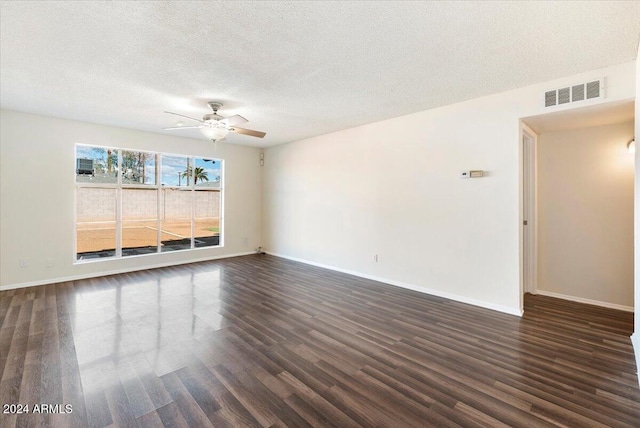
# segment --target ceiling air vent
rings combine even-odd
[[[573,102],[577,101],[581,101],[585,99],[585,84],[581,84],[579,85],[572,86],[571,91],[571,101]]]
[[[596,99],[604,97],[603,91],[604,87],[604,79],[599,79],[584,83],[547,91],[544,94],[544,107],[551,107],[574,103],[583,101]]]
[[[548,107],[557,105],[557,92],[558,91],[554,90],[553,91],[549,91],[545,92],[545,107]]]
[[[570,88],[569,87],[565,88],[558,89],[558,104],[566,104],[570,102]]]
[[[600,82],[598,81],[594,81],[586,84],[587,99],[599,98],[600,96]]]

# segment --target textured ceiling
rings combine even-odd
[[[162,133],[162,127],[175,125],[175,118],[162,112],[167,110],[198,117],[208,112],[207,100],[223,101],[222,115],[241,114],[250,120],[244,127],[267,132],[264,140],[233,134],[227,138],[230,143],[266,147],[381,120],[631,60],[636,57],[640,28],[640,2],[267,2],[68,2],[4,1],[0,3],[0,103],[3,108]],[[203,139],[196,129],[172,133]]]

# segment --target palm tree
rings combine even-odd
[[[200,167],[196,167],[193,170],[191,166],[188,166],[187,170],[182,173],[182,177],[187,178],[187,186],[188,184],[189,177],[193,176],[195,186],[197,184],[198,180],[203,181],[209,181],[208,174],[204,168]]]
[[[196,167],[195,166],[193,178],[194,176],[194,185],[196,185],[198,180],[205,181],[209,182],[208,174],[203,167]]]

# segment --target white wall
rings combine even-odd
[[[265,154],[263,230],[267,251],[277,254],[512,313],[521,312],[520,247],[521,201],[521,151],[519,142],[519,118],[542,113],[542,91],[607,75],[607,101],[634,98],[635,63],[631,62],[600,70],[346,130],[269,149]],[[485,178],[463,180],[458,177],[460,170],[483,169],[489,173]],[[379,262],[373,262],[374,253],[379,255]]]
[[[538,290],[542,293],[550,293],[633,309],[634,303],[633,267],[634,159],[625,146],[634,136],[634,121],[623,123],[539,134],[537,143],[538,183]]]
[[[259,165],[259,149],[219,143],[215,151],[212,142],[143,132],[2,110],[0,118],[0,288],[9,288],[22,285],[47,283],[78,277],[96,276],[109,272],[117,272],[249,252],[261,243],[261,169]],[[224,248],[205,248],[187,252],[175,252],[80,264],[73,264],[74,210],[74,167],[75,147],[77,143],[112,146],[225,159],[224,230]],[[19,268],[19,259],[29,259],[29,267]],[[55,265],[49,268],[45,267],[46,258],[54,258]],[[243,245],[244,237],[248,238],[248,246]]]
[[[635,263],[634,277],[635,293],[635,308],[640,308],[640,148],[636,141],[635,166],[635,219],[634,223]],[[636,60],[636,70],[639,70],[636,74],[636,79],[635,91],[636,95],[635,102],[635,137],[640,136],[640,45],[639,45]],[[634,319],[634,333],[631,337],[635,352],[637,372],[640,372],[640,314],[636,313]],[[638,379],[640,384],[640,375]]]

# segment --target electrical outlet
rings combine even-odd
[[[47,258],[45,261],[45,266],[48,268],[50,268],[54,266],[55,264],[55,262],[53,258]]]
[[[249,244],[248,239],[248,237],[244,237],[243,240],[243,246],[244,248],[248,248]]]
[[[28,259],[20,259],[19,262],[19,266],[22,268],[24,268],[28,267],[29,262]]]
[[[373,261],[377,263],[378,261],[378,256],[376,253],[373,257]]]

